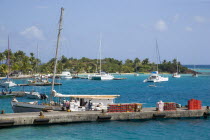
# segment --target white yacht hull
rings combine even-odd
[[[59,76],[63,79],[72,79],[72,76],[70,72],[68,71],[63,71],[61,75]]]
[[[180,78],[182,76],[180,75],[174,75],[171,77],[176,78]]]
[[[180,74],[176,73],[175,73],[171,76],[174,78],[180,78],[182,76]]]
[[[88,77],[88,79],[93,80],[112,80],[115,78],[111,75],[92,75]]]
[[[143,81],[144,82],[162,82],[170,80],[167,78],[169,77],[163,77],[157,74],[153,74],[148,77],[148,78]]]

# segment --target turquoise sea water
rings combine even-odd
[[[90,140],[109,139],[157,139],[161,138],[166,139],[209,139],[210,135],[209,133],[210,127],[210,118],[208,119],[185,119],[177,120],[179,119],[157,120],[133,121],[122,121],[100,122],[79,123],[38,126],[28,126],[8,128],[0,129],[0,139],[92,139]],[[62,86],[56,86],[56,90],[65,94],[118,94],[122,96],[115,101],[121,103],[133,103],[131,102],[145,103],[143,107],[154,107],[157,101],[162,100],[165,102],[176,102],[186,106],[188,100],[194,98],[202,101],[202,105],[205,106],[210,105],[210,76],[200,76],[195,78],[190,75],[182,75],[182,77],[178,79],[173,78],[169,74],[169,82],[156,83],[157,87],[148,87],[149,83],[143,83],[143,80],[149,76],[147,75],[140,75],[139,77],[135,77],[132,75],[121,75],[115,77],[124,77],[128,79],[124,80],[102,81],[94,81],[83,79],[61,80],[63,84]],[[0,110],[4,109],[7,113],[12,112],[10,104],[11,98],[4,99],[0,99]],[[48,94],[50,90],[50,87],[37,87],[36,90]],[[16,99],[20,101],[34,101],[21,97]],[[14,80],[18,83],[24,83],[26,80]],[[16,87],[12,90],[20,90],[20,87]],[[25,87],[25,91],[31,89],[31,87]]]

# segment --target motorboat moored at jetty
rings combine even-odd
[[[32,99],[46,99],[49,97],[45,94],[41,94],[38,92],[32,91],[30,92],[25,92],[26,97]]]

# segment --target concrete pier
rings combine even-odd
[[[140,112],[129,112],[109,113],[101,111],[84,111],[78,112],[56,111],[45,112],[21,113],[16,113],[0,114],[0,127],[31,125],[44,124],[55,124],[66,123],[81,122],[102,121],[108,120],[112,121],[123,120],[143,120],[148,119],[169,118],[200,118],[207,117],[209,114],[208,110],[206,110],[206,107],[203,107],[202,110],[187,110],[187,108],[179,108],[175,111],[167,111],[159,112],[154,109],[156,108],[145,108]]]

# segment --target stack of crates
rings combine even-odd
[[[176,103],[172,102],[165,102],[164,105],[164,111],[175,111],[176,109]]]
[[[192,99],[188,101],[188,110],[200,110],[202,107],[202,102],[199,100]]]
[[[110,104],[109,103],[107,112],[140,112],[142,108],[142,104],[138,103],[125,103],[123,104]]]

